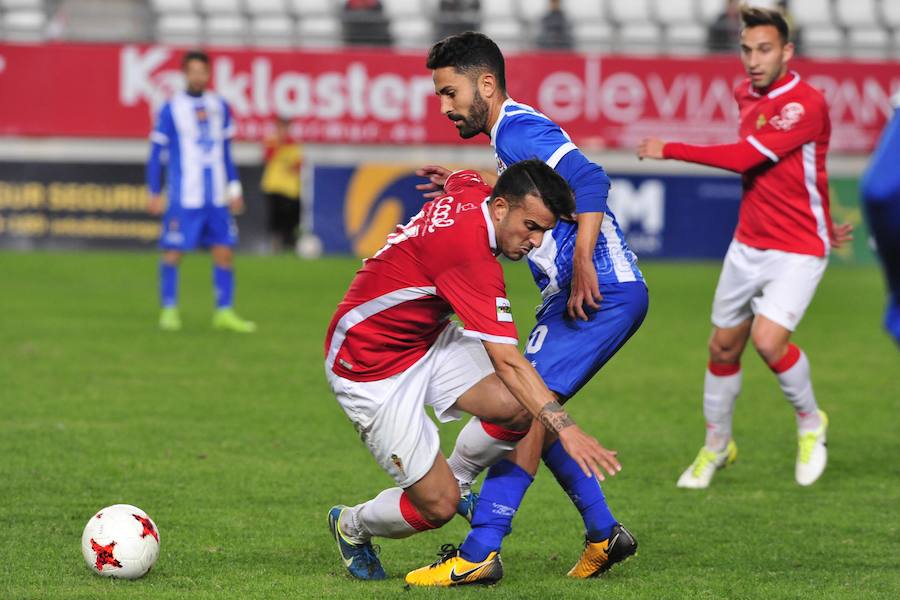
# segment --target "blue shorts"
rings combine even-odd
[[[213,246],[223,246],[234,247],[238,240],[238,230],[228,207],[207,207],[209,208],[191,209],[174,208],[168,211],[163,218],[160,248],[166,250],[189,251],[198,248],[207,248]]]
[[[579,391],[640,327],[648,310],[649,299],[647,287],[642,281],[600,286],[600,291],[603,297],[599,311],[589,314],[589,321],[572,320],[567,314],[568,293],[562,292],[558,293],[547,300],[538,311],[537,322],[528,339],[525,356],[534,366],[550,390],[565,398],[569,398]]]

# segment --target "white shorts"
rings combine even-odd
[[[495,370],[480,340],[464,336],[460,328],[451,322],[439,336],[426,355],[403,372],[384,379],[370,382],[358,382],[339,377],[326,367],[326,375],[337,400],[380,466],[403,488],[409,487],[427,474],[441,448],[437,427],[425,412],[425,405],[433,407],[436,416],[442,423],[460,419],[461,413],[453,407],[460,396]]]
[[[795,330],[810,303],[826,268],[827,258],[781,251],[756,249],[733,239],[726,255],[713,302],[712,313],[712,324],[720,328],[731,328],[756,315],[762,315],[791,331]]]

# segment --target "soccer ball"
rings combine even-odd
[[[322,253],[322,244],[320,239],[314,234],[306,232],[297,240],[295,249],[298,256],[305,259],[315,259],[320,257]]]
[[[117,578],[132,579],[140,578],[148,572],[157,560],[159,552],[159,533],[157,527],[148,514],[133,505],[117,504],[101,509],[90,519],[85,527],[82,538],[82,550],[85,561],[91,570],[98,575]]]

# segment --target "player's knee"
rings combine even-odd
[[[753,341],[754,346],[762,359],[768,364],[772,364],[778,361],[784,355],[787,350],[787,344],[781,340],[772,338],[765,336],[754,336]]]
[[[709,353],[710,361],[714,363],[723,363],[728,364],[736,362],[740,356],[740,348],[736,345],[729,345],[713,338],[709,344]]]
[[[450,521],[456,513],[457,507],[459,500],[458,490],[456,494],[445,494],[433,500],[420,509],[422,517],[435,527],[440,527]]]

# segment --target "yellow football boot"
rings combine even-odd
[[[441,558],[431,565],[412,571],[405,576],[406,584],[417,586],[426,586],[443,587],[472,584],[482,584],[487,585],[496,583],[503,577],[503,569],[500,557],[497,552],[491,552],[485,560],[480,562],[471,562],[464,559],[460,556],[459,549],[451,544],[444,544],[441,549]]]
[[[615,564],[625,560],[636,553],[637,547],[637,542],[631,533],[621,525],[617,524],[613,528],[609,538],[596,542],[585,541],[584,549],[578,562],[568,573],[569,577],[584,579],[598,576],[610,569]]]

